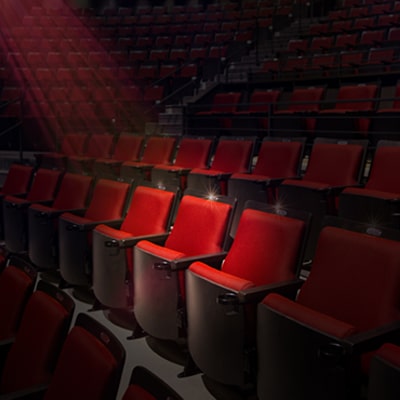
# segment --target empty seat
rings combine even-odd
[[[282,203],[289,208],[308,210],[313,216],[310,231],[310,235],[305,254],[306,259],[312,259],[321,223],[326,214],[336,215],[338,196],[345,187],[359,185],[364,165],[368,140],[350,141],[317,138],[314,142],[307,167],[301,180],[289,179],[283,181],[278,189],[278,203]]]
[[[262,400],[273,398],[277,400],[289,399],[330,398],[350,399],[361,398],[361,386],[367,375],[372,352],[377,349],[390,334],[398,335],[400,267],[399,261],[400,251],[398,236],[380,229],[371,229],[367,226],[352,227],[347,221],[331,222],[322,229],[318,242],[314,262],[308,277],[294,300],[278,294],[268,294],[258,308],[257,344],[258,370],[257,378],[258,398]]]
[[[271,116],[275,110],[281,90],[254,90],[250,97],[247,108],[245,109],[239,110],[234,113],[234,120],[235,130],[243,134],[261,136],[267,135],[269,133]]]
[[[127,161],[122,164],[120,174],[121,172],[121,177],[134,179],[137,184],[145,180],[151,181],[151,171],[155,164],[168,164],[172,158],[175,150],[177,138],[174,136],[151,136],[146,140],[144,149],[140,161]]]
[[[75,305],[72,299],[65,293],[53,285],[39,281],[37,288],[30,297],[23,313],[22,318],[13,342],[8,345],[8,350],[5,357],[2,361],[3,366],[0,379],[0,393],[12,396],[14,392],[30,389],[38,386],[48,384],[53,373],[61,348],[68,333]],[[7,344],[3,344],[2,351],[4,352]]]
[[[63,213],[59,218],[58,224],[59,232],[59,264],[61,275],[64,281],[71,285],[84,287],[83,294],[87,293],[86,289],[91,286],[92,280],[92,270],[91,266],[92,248],[92,231],[98,224],[103,223],[119,226],[123,218],[129,195],[130,185],[127,183],[103,179],[99,179],[96,184],[91,198],[90,203],[83,216],[77,215],[70,212]],[[93,300],[90,295],[86,301],[92,302]],[[79,296],[79,292],[75,293]]]
[[[227,186],[227,191],[228,195],[237,199],[237,204],[232,227],[233,237],[244,205],[247,200],[252,200],[272,204],[276,201],[278,188],[281,182],[285,179],[299,177],[301,164],[304,150],[305,140],[300,138],[265,138],[261,144],[260,148],[257,154],[257,161],[250,173],[235,173],[230,176]]]
[[[184,137],[179,141],[177,152],[173,164],[159,164],[154,166],[151,176],[152,182],[157,185],[167,185],[179,187],[181,190],[185,190],[187,185],[187,176],[193,168],[207,168],[209,164],[214,143],[214,139],[207,137]]]
[[[32,395],[38,395],[47,400],[65,400],[73,398],[85,398],[95,400],[116,398],[117,393],[125,360],[125,351],[121,343],[114,334],[103,325],[86,314],[81,313],[77,316],[74,326],[69,333],[63,346],[50,382],[46,388],[40,388],[32,391]]]
[[[321,110],[318,117],[315,129],[323,136],[351,138],[355,138],[366,135],[369,129],[370,121],[370,117],[376,109],[377,105],[376,99],[378,94],[378,85],[374,84],[360,84],[358,85],[344,85],[340,87],[338,91],[334,108]]]
[[[126,216],[118,229],[102,224],[97,225],[93,231],[93,290],[97,301],[103,306],[113,309],[127,310],[132,317],[133,295],[132,291],[133,273],[133,248],[137,242],[144,239],[158,242],[166,237],[169,231],[177,198],[176,191],[141,185],[136,187]]]
[[[295,88],[290,94],[289,100],[286,103],[282,98],[278,104],[278,108],[275,112],[271,120],[271,129],[273,135],[282,136],[286,137],[295,135],[300,136],[308,136],[312,135],[315,129],[316,120],[312,115],[317,113],[320,109],[320,105],[323,99],[325,91],[325,87],[309,87],[307,88]]]
[[[190,171],[187,181],[187,188],[194,189],[206,193],[216,193],[227,194],[227,181],[232,173],[244,173],[249,172],[255,145],[255,139],[251,137],[221,137],[218,141],[211,165],[208,169],[204,168],[195,168]]]
[[[18,256],[12,255],[7,261],[6,265],[3,269],[0,274],[0,340],[4,341],[14,338],[20,322],[23,311],[32,292],[36,283],[37,271],[27,262]]]
[[[122,400],[130,400],[147,399],[145,398],[154,399],[184,400],[183,398],[172,389],[167,383],[143,366],[136,366],[132,371],[129,384],[123,395]]]
[[[279,284],[292,285],[293,295],[299,286],[298,278],[307,230],[309,215],[305,213],[297,214],[283,208],[275,209],[262,203],[248,202],[242,214],[234,240],[223,262],[217,265],[210,266],[203,262],[193,262],[186,273],[187,315],[188,321],[188,346],[190,354],[198,368],[209,377],[226,385],[232,385],[243,389],[254,383],[254,375],[256,368],[254,353],[256,338],[254,334],[256,321],[255,316],[257,304],[269,291],[279,290]]]
[[[143,135],[137,135],[126,133],[121,133],[118,137],[110,159],[99,158],[95,160],[93,168],[94,173],[97,177],[110,178],[115,178],[119,177],[122,163],[126,161],[138,161],[143,150],[145,138]]]
[[[84,212],[90,197],[93,181],[93,177],[78,174],[74,174],[67,172],[63,177],[56,197],[54,201],[51,205],[39,204],[36,203],[31,205],[28,210],[28,253],[30,261],[39,269],[43,270],[50,269],[56,269],[58,266],[58,217],[65,212]]]
[[[220,256],[227,248],[231,218],[234,210],[234,201],[223,196],[201,197],[186,192],[179,205],[173,227],[164,244],[160,245],[144,240],[137,243],[134,249],[134,272],[133,276],[134,312],[137,321],[144,331],[155,338],[176,341],[186,334],[185,307],[184,271],[196,259],[210,260]]]
[[[372,159],[372,164],[367,182],[363,187],[346,188],[339,196],[339,205],[338,210],[339,216],[346,218],[376,225],[398,227],[399,223],[398,219],[399,207],[398,200],[400,192],[400,182],[398,178],[398,164],[400,160],[400,142],[388,141],[383,140],[378,142],[377,148]]]
[[[400,394],[400,388],[398,382],[400,367],[400,349],[398,345],[391,343],[385,343],[377,351],[371,361],[371,365],[369,373],[368,391],[367,400],[374,400],[383,399],[390,400],[394,400],[398,398]]]
[[[34,170],[33,166],[28,165],[24,165],[16,163],[12,163],[9,168],[3,184],[0,190],[0,236],[3,240],[4,236],[3,209],[3,205],[4,197],[8,195],[19,196],[24,196],[28,193],[32,178]]]
[[[48,204],[52,203],[56,196],[60,181],[63,173],[59,170],[53,170],[41,168],[35,172],[32,184],[26,197],[22,198],[10,195],[5,197],[3,201],[4,235],[6,248],[11,252],[18,253],[26,251],[28,240],[28,219],[27,215],[29,206],[34,203],[39,203]]]

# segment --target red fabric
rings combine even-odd
[[[207,166],[208,157],[212,141],[211,139],[201,139],[203,140],[186,138],[181,141],[175,162],[174,164],[183,168],[206,168]]]
[[[28,191],[30,181],[33,171],[33,167],[29,166],[22,165],[16,164],[12,164],[9,169],[2,188],[2,193],[6,195],[18,194],[27,193]]]
[[[110,157],[113,144],[113,139],[114,141],[113,135],[107,134],[92,134],[88,142],[87,152],[86,150],[85,156],[89,157],[98,158],[108,158]]]
[[[27,299],[33,284],[32,279],[23,271],[11,265],[4,269],[0,276],[0,340],[8,339],[14,336]]]
[[[143,163],[154,164],[164,164],[168,163],[171,159],[172,153],[174,149],[175,143],[175,138],[171,137],[152,137],[147,140],[145,150],[143,156],[141,160]]]
[[[120,219],[124,210],[125,203],[129,188],[129,184],[125,183],[102,179],[100,179],[95,187],[91,202],[85,214],[85,218],[95,221],[98,220],[109,220]]]
[[[147,391],[141,387],[135,384],[131,384],[127,389],[124,394],[122,400],[157,400],[156,398]]]
[[[304,306],[280,295],[275,293],[271,293],[264,298],[263,304],[271,308],[281,314],[289,318],[311,327],[317,330],[333,336],[337,338],[345,338],[356,332],[356,327],[326,315]]]
[[[156,257],[159,257],[165,260],[169,261],[173,261],[185,257],[184,253],[167,248],[156,244],[146,240],[141,240],[143,241],[139,241],[135,247],[145,252],[150,253]]]
[[[296,274],[297,262],[302,241],[305,225],[303,221],[278,215],[251,209],[245,209],[242,214],[233,243],[222,266],[223,271],[254,283],[256,286],[294,279]]]
[[[327,184],[328,183],[310,181],[290,179],[286,179],[288,180],[284,180],[283,184],[286,185],[301,187],[318,190],[325,190],[331,188],[331,185]]]
[[[86,399],[103,399],[105,391],[109,385],[116,367],[116,362],[113,356],[100,340],[81,327],[75,326],[70,332],[64,345],[55,371],[48,389],[44,397],[45,400],[70,400],[75,398]]]
[[[252,282],[224,272],[211,267],[204,263],[200,262],[195,262],[188,268],[192,273],[201,277],[206,280],[214,283],[231,291],[238,292],[244,290],[255,286]]]
[[[400,319],[399,305],[400,301],[400,249],[398,242],[386,239],[327,226],[322,231],[319,238],[311,272],[300,292],[298,298],[299,303],[356,327],[357,331],[363,331]]]
[[[394,344],[390,343],[386,343],[380,347],[376,353],[376,356],[397,367],[398,368],[400,368],[400,347]]]
[[[396,172],[400,170],[400,146],[379,146],[376,151],[374,156],[369,178],[365,188],[380,191],[400,194],[400,175]]]
[[[227,223],[229,219],[232,209],[230,204],[199,198],[194,196],[186,195],[181,201],[172,231],[165,244],[165,247],[184,253],[188,256],[218,252],[222,250],[226,233]]]
[[[0,389],[1,393],[6,393],[22,389],[49,382],[53,370],[56,362],[56,357],[61,348],[63,341],[63,326],[68,315],[64,307],[58,302],[42,291],[36,291],[31,297],[25,309],[21,324],[18,330],[15,341],[8,354],[1,378]]]
[[[68,156],[80,155],[84,153],[85,148],[88,136],[84,134],[67,134],[66,136],[65,134],[63,141],[61,145],[61,152],[64,154]]]
[[[77,174],[66,173],[63,178],[55,200],[52,206],[55,209],[61,210],[74,209],[82,209],[86,207],[86,202],[93,179],[92,177],[83,175]]]
[[[43,169],[39,169],[36,174],[33,181],[32,185],[27,196],[27,200],[31,202],[40,201],[52,200],[54,199],[58,184],[58,182],[61,176],[61,171],[57,170]]]
[[[112,158],[116,160],[126,161],[133,160],[131,161],[139,159],[141,149],[144,138],[143,136],[130,135],[126,134],[121,134],[115,147],[114,152]]]
[[[308,166],[303,179],[304,181],[317,182],[322,182],[332,186],[353,185],[357,183],[359,170],[364,150],[362,145],[350,144],[315,143],[313,147]]]
[[[390,200],[399,198],[400,193],[399,192],[395,193],[386,192],[375,190],[371,190],[364,188],[346,188],[342,193],[344,194],[348,194],[360,196],[363,196],[379,198],[385,200]]]

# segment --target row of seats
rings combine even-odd
[[[286,136],[297,135],[312,138],[316,136],[352,138],[364,138],[370,140],[372,146],[380,139],[396,139],[397,131],[398,104],[399,86],[383,86],[373,83],[367,84],[343,84],[338,87],[320,86],[298,87],[288,91],[279,88],[264,90],[254,90],[246,100],[246,93],[237,91],[227,92],[214,92],[210,93],[204,104],[196,103],[190,106],[191,113],[188,117],[189,131],[201,134],[218,134],[225,132],[248,134],[268,131],[270,136]]]
[[[102,324],[87,314],[77,313],[73,326],[71,322],[75,313],[75,302],[67,293],[44,281],[38,279],[36,271],[20,257],[12,256],[0,275],[0,308],[2,349],[0,383],[0,392],[2,397],[17,398],[23,393],[26,398],[66,399],[72,397],[98,399],[115,399],[120,385],[121,374],[125,364],[126,351],[119,339]],[[123,400],[136,399],[140,396],[152,396],[160,398],[182,399],[179,395],[166,384],[144,367],[136,366],[132,371],[128,386],[123,394]]]

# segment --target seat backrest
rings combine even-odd
[[[235,111],[240,100],[241,96],[241,92],[224,92],[222,93],[216,93],[213,99],[211,110],[215,112],[222,113],[231,113]]]
[[[268,213],[265,209],[245,208],[241,216],[234,240],[225,259],[221,269],[225,272],[240,278],[248,280],[257,286],[282,281],[294,279],[298,273],[301,260],[301,253],[304,247],[304,240],[308,221],[292,217],[274,213],[272,209]]]
[[[213,138],[192,138],[184,137],[180,142],[175,161],[174,165],[185,168],[206,168],[208,164],[210,153],[213,142]]]
[[[366,188],[381,191],[395,193],[400,193],[400,178],[398,173],[400,166],[400,147],[399,143],[395,142],[398,145],[390,145],[390,141],[379,143],[374,156],[370,172],[369,178],[366,184]]]
[[[6,393],[29,388],[42,384],[47,384],[50,380],[60,351],[68,332],[75,305],[72,299],[64,292],[52,284],[40,281],[36,290],[31,296],[24,311],[15,339],[6,358],[0,381],[0,392]]]
[[[166,164],[171,160],[172,156],[176,143],[176,138],[172,137],[162,136],[163,137],[152,136],[147,139],[141,162],[152,164]]]
[[[29,264],[16,257],[12,257],[8,265],[0,274],[0,340],[10,339],[14,336],[18,328],[23,311],[36,283],[37,273]]]
[[[81,155],[85,152],[88,138],[88,134],[70,133],[71,134],[66,134],[63,138],[61,145],[61,153],[67,156]]]
[[[89,206],[85,213],[85,218],[90,219],[94,221],[99,220],[109,220],[122,219],[130,186],[128,183],[114,181],[106,179],[99,179],[94,188],[93,194],[91,198]]]
[[[2,187],[2,193],[5,195],[26,194],[28,191],[34,169],[32,166],[24,165],[14,163],[11,164]]]
[[[211,169],[226,172],[248,172],[254,148],[254,139],[250,138],[241,138],[233,139],[221,137],[218,142],[212,163]]]
[[[85,153],[85,156],[96,158],[109,158],[111,154],[112,150],[113,142],[113,135],[109,134],[92,134],[88,140],[87,149]]]
[[[252,94],[250,98],[249,104],[248,111],[253,112],[271,112],[273,109],[277,101],[280,94],[280,90],[255,90]]]
[[[222,251],[226,245],[227,236],[230,226],[233,210],[232,202],[224,202],[222,197],[211,199],[194,196],[189,194],[185,194],[182,199],[179,206],[173,228],[165,243],[165,247],[185,254],[188,256],[210,253]]]
[[[320,108],[320,102],[322,98],[324,92],[324,88],[320,87],[317,88],[312,87],[308,88],[298,88],[294,89],[292,93],[290,98],[290,102],[288,108],[294,111],[318,111]]]
[[[339,110],[357,110],[370,111],[374,110],[376,105],[375,100],[377,93],[378,89],[377,85],[369,84],[371,85],[351,85],[341,86],[338,91],[337,100],[335,108]]]
[[[93,181],[93,177],[85,175],[71,173],[67,172],[63,177],[61,184],[56,197],[53,203],[52,208],[62,210],[75,209],[82,209],[86,207],[88,198]]]
[[[93,400],[112,399],[116,398],[121,374],[125,359],[125,351],[119,340],[104,326],[86,314],[79,314],[73,327],[67,337],[57,363],[56,368],[47,391],[44,396],[44,400],[65,400],[75,398],[84,398]]]
[[[40,201],[46,201],[53,200],[56,194],[58,187],[59,182],[62,176],[62,171],[41,168],[37,170],[35,175],[30,189],[27,196],[27,200],[31,202]]]
[[[264,140],[261,145],[258,155],[256,164],[253,171],[253,174],[258,175],[264,175],[271,178],[288,177],[294,177],[298,175],[301,158],[304,147],[304,142],[300,141],[294,141],[286,140],[280,141]]]
[[[122,400],[155,400],[159,399],[178,400],[183,400],[183,398],[179,395],[165,382],[146,368],[141,366],[136,366],[132,371],[130,382],[128,387],[123,395]]]
[[[116,160],[125,161],[135,161],[139,159],[143,147],[144,141],[144,136],[128,134],[121,133],[119,137],[115,146],[112,158]]]
[[[365,144],[352,144],[344,142],[332,143],[320,142],[316,141],[313,146],[310,157],[308,166],[303,178],[306,181],[310,181],[324,183],[334,186],[351,185],[358,183],[360,175],[360,170],[364,160],[365,148]]]
[[[366,330],[398,320],[400,316],[399,304],[400,282],[400,248],[398,240],[393,240],[383,236],[371,235],[366,232],[381,233],[378,229],[358,232],[335,226],[326,226],[321,230],[311,271],[298,296],[299,303],[351,325],[358,331]]]

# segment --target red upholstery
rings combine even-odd
[[[289,111],[291,112],[312,111],[318,111],[320,108],[320,102],[324,93],[324,88],[322,87],[314,88],[316,87],[311,87],[307,88],[298,88],[294,89],[290,97],[289,105],[287,105],[287,109],[280,111],[276,111],[277,114],[286,113]]]
[[[60,355],[55,371],[48,389],[44,397],[45,400],[68,400],[75,398],[98,400],[105,399],[104,395],[113,378],[116,366],[116,361],[111,353],[100,340],[93,336],[91,333],[79,326],[75,326],[71,331],[66,340]]]
[[[0,276],[0,340],[9,339],[15,335],[24,308],[33,288],[34,280],[26,273],[22,270],[12,265],[10,265],[4,269]]]
[[[380,347],[376,353],[376,356],[383,359],[393,365],[397,367],[400,367],[400,347],[394,344],[390,343],[385,343]]]
[[[400,249],[397,242],[344,230],[333,227],[326,227],[321,233],[313,263],[312,272],[304,284],[299,294],[297,302],[308,307],[354,326],[357,331],[363,331],[400,319],[398,296],[400,292],[400,269],[398,264]],[[362,290],[357,289],[355,294],[353,282],[359,282],[362,274]],[[380,273],[376,272],[379,265]]]
[[[337,186],[352,185],[357,184],[360,165],[364,151],[363,146],[359,145],[345,144],[346,145],[327,143],[315,143],[312,150],[308,167],[304,175],[303,180],[299,181],[286,180],[284,183],[292,184],[301,186],[307,182],[311,182],[327,184],[331,186]]]
[[[27,193],[31,179],[33,171],[33,167],[26,165],[12,164],[10,167],[5,179],[4,183],[1,189],[1,193],[5,195],[23,194]]]
[[[241,97],[241,92],[230,92],[224,93],[216,93],[213,99],[210,111],[204,111],[196,113],[199,115],[204,115],[224,113],[231,113],[235,112],[238,104]]]
[[[156,398],[144,389],[137,385],[133,384],[129,386],[125,392],[123,397],[122,400],[157,400]]]
[[[31,297],[24,311],[23,317],[14,342],[7,356],[0,382],[0,388],[1,394],[32,387],[36,385],[48,383],[54,368],[56,360],[62,344],[65,332],[65,323],[69,315],[66,309],[58,302],[42,291],[36,291]]]
[[[80,155],[85,152],[88,135],[84,134],[76,134],[72,133],[64,136],[61,146],[61,153],[67,156]]]
[[[142,145],[144,138],[143,136],[132,135],[126,134],[121,134],[118,139],[113,153],[112,158],[116,160],[129,161],[137,160],[139,158]]]

